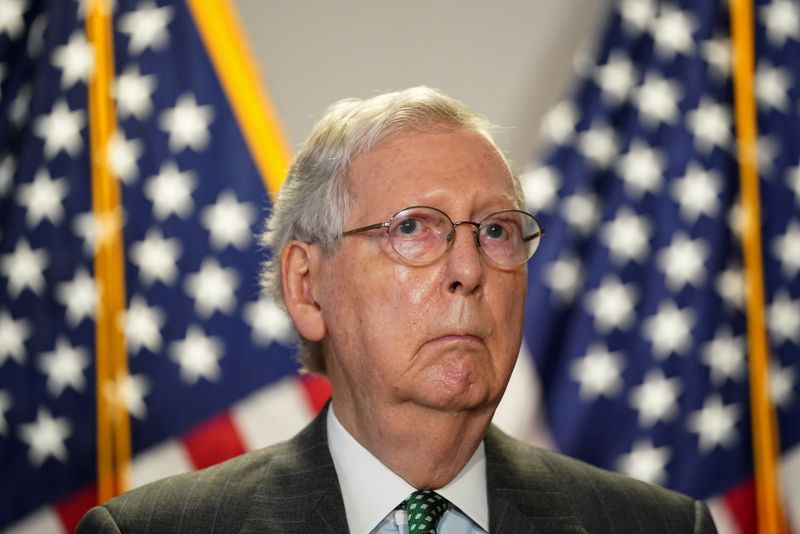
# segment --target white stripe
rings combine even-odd
[[[231,409],[231,416],[246,450],[256,449],[289,439],[305,426],[314,415],[302,385],[298,379],[289,377],[281,380],[257,391]]]
[[[191,459],[182,443],[178,440],[169,440],[137,455],[133,460],[131,474],[131,485],[135,488],[165,477],[190,471],[195,469]]]
[[[705,500],[708,506],[717,528],[718,534],[741,534],[741,530],[734,517],[731,512],[730,508],[723,498],[716,497],[711,499]]]
[[[40,509],[34,513],[11,525],[5,532],[7,534],[57,534],[66,533],[67,531],[62,524],[58,516],[52,508],[46,507]]]
[[[523,340],[515,368],[513,372],[504,396],[495,414],[493,421],[496,425],[512,436],[530,444],[549,449],[555,448],[553,439],[546,422],[541,395],[541,385],[537,371],[534,366],[532,358]]]
[[[785,510],[790,527],[790,531],[795,532],[800,532],[800,446],[796,446],[782,456],[781,467],[781,474],[782,492]]]

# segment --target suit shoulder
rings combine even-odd
[[[129,491],[111,500],[87,514],[77,532],[82,533],[107,531],[107,525],[114,525],[122,532],[188,532],[213,531],[215,527],[227,531],[238,530],[239,526],[231,523],[244,520],[250,498],[266,481],[284,471],[288,472],[297,467],[300,453],[289,441],[239,456],[206,469],[167,477]],[[223,521],[224,525],[214,524]]]
[[[523,489],[533,486],[541,490],[559,494],[584,524],[595,526],[589,531],[600,531],[621,524],[645,527],[649,525],[663,525],[666,532],[715,532],[706,504],[679,493],[597,467],[559,453],[530,446],[493,429],[487,442],[487,471],[494,485]],[[651,532],[662,531],[656,528]]]

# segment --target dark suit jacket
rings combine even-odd
[[[244,455],[208,469],[168,478],[131,491],[89,511],[78,526],[77,534],[125,532],[130,533],[348,533],[343,502],[333,462],[329,453],[324,410],[312,423],[290,441]],[[490,526],[491,533],[626,533],[645,532],[649,534],[712,533],[716,531],[707,509],[703,503],[664,489],[620,476],[554,453],[530,447],[491,427],[485,439]]]

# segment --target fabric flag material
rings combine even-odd
[[[85,509],[96,502],[97,395],[123,403],[130,416],[134,486],[179,471],[206,466],[247,450],[288,437],[318,410],[327,393],[324,384],[296,375],[289,321],[276,305],[260,294],[258,280],[263,253],[254,240],[269,204],[264,174],[229,100],[209,55],[209,37],[200,33],[188,3],[175,0],[118,0],[112,3],[114,83],[111,87],[118,125],[105,155],[121,186],[118,225],[93,214],[91,166],[101,154],[90,152],[88,86],[101,54],[86,35],[85,20],[88,2],[64,1],[0,0],[0,458],[0,530],[31,532],[70,531]],[[114,318],[125,332],[129,373],[111,387],[97,392],[95,329],[104,292],[121,289],[125,297],[123,313]],[[95,251],[116,236],[123,240],[125,288],[104,287],[94,274]]]
[[[547,422],[555,446],[569,455],[710,501],[721,532],[754,532],[753,471],[738,164],[733,111],[729,1],[623,0],[616,4],[595,59],[582,61],[575,93],[548,113],[542,130],[549,147],[523,177],[528,207],[540,217],[548,233],[530,267],[526,339],[540,377]],[[800,532],[800,390],[800,106],[800,4],[793,0],[756,0],[755,5],[755,93],[758,117],[758,168],[760,177],[766,321],[772,362],[770,390],[779,426],[783,498],[790,525]]]

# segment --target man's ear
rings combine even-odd
[[[317,269],[320,251],[319,246],[299,241],[291,241],[284,248],[281,255],[281,272],[284,300],[288,312],[291,317],[298,332],[302,337],[310,341],[320,341],[326,336],[326,326],[322,311],[315,298],[316,289],[315,285],[320,283],[320,274]]]

